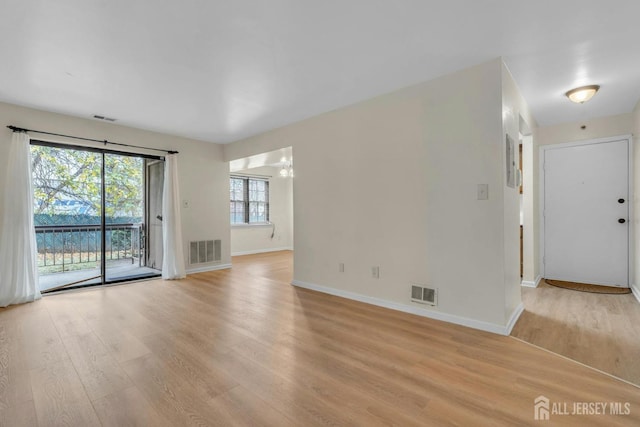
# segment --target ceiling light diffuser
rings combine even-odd
[[[600,87],[599,85],[587,85],[589,86],[584,86],[573,89],[564,94],[573,102],[578,103],[583,103],[591,99],[596,93]]]

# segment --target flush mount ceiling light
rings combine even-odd
[[[599,85],[587,85],[589,86],[584,86],[573,89],[565,93],[565,94],[572,102],[577,103],[583,103],[591,99],[596,93],[600,87]]]

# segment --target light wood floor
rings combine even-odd
[[[511,333],[513,336],[578,361],[634,383],[640,385],[640,304],[632,294],[618,295],[608,295],[579,292],[550,286],[543,281],[538,288],[523,288],[522,293],[525,310]]]
[[[411,426],[446,425],[474,426],[493,425],[543,425],[533,419],[533,400],[543,394],[555,402],[630,401],[632,412],[627,416],[552,416],[550,425],[640,425],[640,389],[511,338],[495,335],[292,287],[283,278],[290,279],[291,252],[283,252],[234,259],[234,269],[193,275],[179,282],[154,281],[50,296],[33,303],[0,310],[0,424],[8,426],[93,425],[114,426],[137,425],[159,426],[206,425],[256,426],[293,426],[388,425]]]

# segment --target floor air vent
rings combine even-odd
[[[190,242],[190,255],[189,257],[191,265],[221,261],[221,240],[205,240],[201,241],[194,241]]]
[[[416,285],[411,285],[411,301],[414,302],[432,305],[434,306],[437,305],[437,293],[436,289],[428,288]]]

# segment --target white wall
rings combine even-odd
[[[11,131],[4,127],[8,125],[103,140],[103,139],[153,148],[172,149],[179,151],[179,173],[181,198],[189,201],[189,208],[182,208],[182,229],[185,242],[185,261],[189,270],[187,242],[191,240],[222,239],[222,262],[216,264],[230,264],[229,198],[228,163],[224,161],[222,148],[220,145],[120,126],[88,119],[84,119],[1,103],[0,104],[0,140],[5,141],[0,143],[0,192],[4,191],[4,187],[11,184],[5,179],[7,142],[11,137]],[[78,141],[63,138],[32,134],[32,138],[60,142],[78,144]],[[196,267],[207,267],[207,264],[200,264]]]
[[[538,202],[536,196],[538,189],[538,182],[535,178],[535,172],[534,162],[537,158],[537,146],[532,135],[523,136],[523,224],[523,275],[522,280],[529,286],[535,284],[540,274],[539,255],[539,228],[536,219],[538,216]]]
[[[633,248],[633,258],[635,261],[633,275],[631,281],[636,298],[640,301],[640,100],[636,105],[632,114],[633,118],[633,126],[632,130],[634,137],[634,145],[633,149],[634,159],[634,223],[635,236]]]
[[[505,227],[502,97],[503,71],[500,59],[471,68],[225,146],[225,160],[232,160],[287,146],[293,146],[296,169],[294,184],[294,278],[297,283],[319,285],[324,290],[416,312],[490,330],[503,330],[508,321],[508,313],[517,297],[511,286],[518,259],[505,271],[505,262],[518,255],[518,242]],[[439,305],[433,308],[409,302],[410,282],[439,288]],[[481,183],[489,185],[489,200],[477,201],[477,186]],[[509,195],[509,212],[517,223],[517,197]],[[380,279],[371,278],[371,266],[380,266]],[[339,273],[337,265],[345,262],[345,273]]]
[[[505,315],[508,319],[515,311],[521,308],[520,247],[520,218],[519,187],[512,188],[507,186],[505,180],[504,191],[504,255],[505,275],[504,280],[505,302]],[[537,124],[507,67],[502,63],[502,103],[503,145],[507,134],[514,140],[516,156],[516,166],[518,162],[518,151],[519,133],[526,133],[521,124],[524,120],[528,130],[536,128]],[[524,226],[528,229],[525,238],[527,242],[526,248],[531,249],[534,245],[535,236],[532,232],[533,216],[533,203],[528,203],[524,212]],[[530,267],[535,264],[534,253],[530,250],[524,253],[524,261]],[[531,136],[527,145],[532,146],[536,144],[535,136]],[[503,162],[503,174],[506,180],[506,158]],[[530,184],[529,191],[533,190]]]
[[[279,176],[280,168],[268,167],[260,167],[233,172],[234,176],[246,174],[269,176],[269,193],[270,221],[275,227],[275,235],[271,238],[273,226],[231,226],[231,249],[232,255],[240,255],[280,250],[293,250],[293,186],[291,178],[283,178]]]
[[[521,281],[526,283],[530,286],[534,284],[539,276],[539,234],[538,211],[538,184],[536,171],[538,166],[538,125],[508,69],[503,65],[503,114],[504,132],[512,135],[517,140],[518,133],[524,135],[523,140],[523,224],[523,276]],[[519,303],[519,298],[515,295],[521,292],[513,286],[513,270],[510,274],[506,288],[508,294],[506,298],[511,302],[510,309]],[[509,238],[513,240],[513,224],[510,213],[508,222],[504,225],[510,230]],[[507,261],[509,265],[513,265],[513,258]],[[508,211],[510,205],[506,205],[504,210]]]
[[[632,134],[633,128],[633,113],[617,115],[576,122],[566,123],[552,126],[542,127],[538,128],[538,144],[542,145],[563,143],[607,137]],[[587,127],[581,130],[581,126]],[[579,108],[580,104],[575,106]]]

